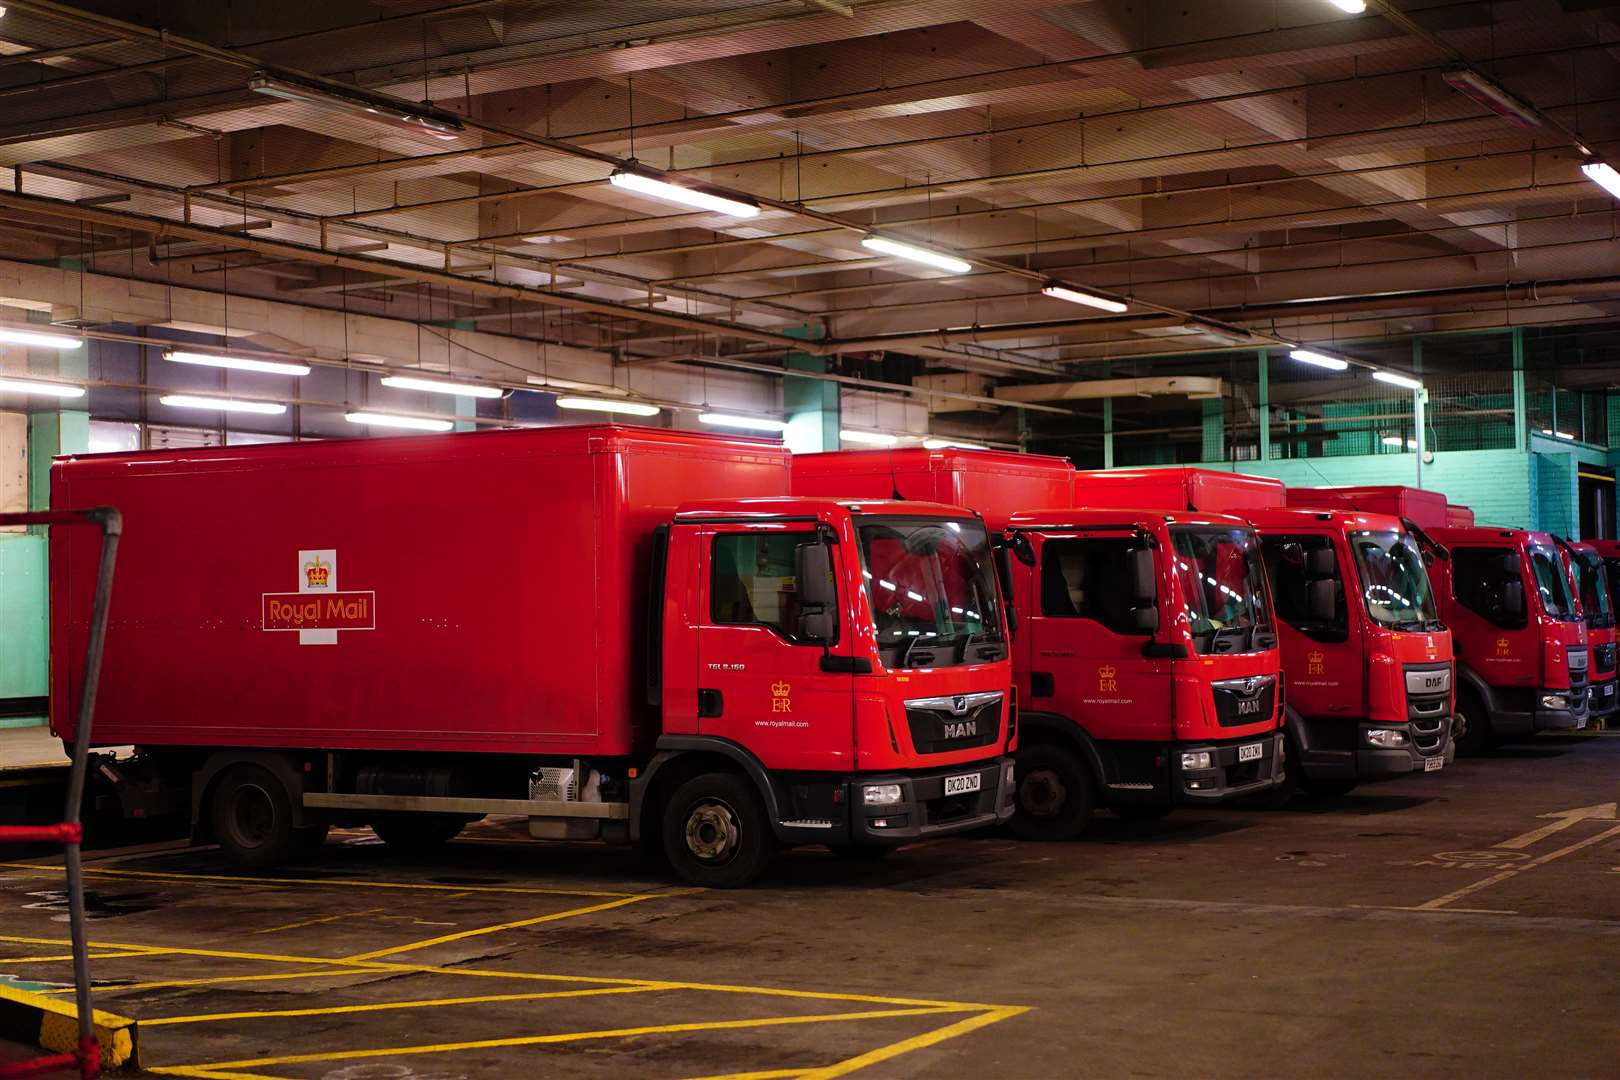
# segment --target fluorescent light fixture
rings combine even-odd
[[[898,437],[892,434],[858,430],[844,429],[839,432],[841,442],[877,446],[892,446],[898,443]]]
[[[1393,372],[1380,370],[1373,372],[1373,379],[1389,384],[1412,390],[1421,389],[1422,384],[1419,380]]]
[[[464,383],[410,376],[389,375],[381,378],[381,384],[393,388],[481,398],[500,398],[504,391],[499,387],[481,384]]]
[[[867,234],[860,243],[870,250],[913,261],[952,273],[965,273],[971,270],[971,264],[961,258],[896,240],[876,234]]]
[[[308,375],[311,369],[308,365],[294,362],[271,361],[235,356],[198,353],[170,349],[164,351],[162,355],[168,361],[179,363],[283,375],[300,376]]]
[[[1361,14],[1365,12],[1366,8],[1365,0],[1327,0],[1333,6],[1348,14]]]
[[[1620,173],[1606,162],[1594,159],[1586,162],[1580,167],[1588,179],[1600,186],[1614,198],[1620,199]]]
[[[1561,431],[1555,431],[1551,429],[1540,429],[1540,432],[1545,435],[1567,440],[1571,441],[1575,441],[1576,437],[1574,434]]]
[[[454,424],[448,420],[363,411],[345,413],[345,420],[351,423],[373,426],[436,432],[444,432],[452,430]]]
[[[1398,436],[1384,436],[1381,441],[1383,445],[1394,448],[1399,448],[1403,447],[1414,450],[1417,448],[1417,440],[1409,438],[1404,440]]]
[[[71,384],[0,377],[0,393],[15,393],[51,396],[62,398],[77,398],[85,395],[87,388]]]
[[[238,412],[268,415],[279,415],[285,413],[287,407],[281,403],[185,394],[165,394],[158,399],[166,406],[209,410],[225,412]]]
[[[385,122],[412,132],[440,139],[454,139],[463,132],[463,124],[457,116],[436,109],[416,108],[406,103],[393,103],[356,92],[351,94],[331,90],[324,87],[290,80],[259,71],[253,74],[248,83],[249,90],[271,97],[307,104]]]
[[[614,186],[666,201],[739,218],[752,218],[761,212],[757,203],[662,179],[645,171],[619,168],[609,178],[609,182]]]
[[[1291,350],[1289,355],[1294,360],[1331,370],[1340,371],[1346,370],[1349,366],[1346,360],[1311,350],[1302,348]]]
[[[0,328],[0,342],[4,342],[38,348],[53,348],[63,350],[70,350],[80,348],[84,343],[82,338],[61,334],[9,328]]]
[[[1056,282],[1052,282],[1043,287],[1041,291],[1045,296],[1077,304],[1088,306],[1115,313],[1125,312],[1129,305],[1123,301]]]
[[[1464,68],[1445,72],[1442,77],[1453,89],[1519,127],[1533,130],[1542,128],[1543,124],[1533,109],[1487,77],[1476,71]]]
[[[923,446],[928,449],[935,450],[952,448],[981,450],[989,448],[985,445],[980,443],[935,437],[931,437],[923,439]]]
[[[572,396],[565,396],[556,398],[556,406],[562,409],[624,414],[646,417],[657,415],[661,410],[659,406],[646,403],[623,400],[613,400]]]
[[[725,413],[703,412],[697,418],[699,422],[707,425],[776,433],[784,432],[787,427],[786,421]]]

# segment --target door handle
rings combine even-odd
[[[1055,695],[1055,682],[1053,674],[1048,672],[1032,672],[1030,677],[1031,683],[1031,697],[1050,697]]]
[[[698,689],[698,718],[712,718],[721,716],[723,712],[723,696],[721,691],[712,689]]]

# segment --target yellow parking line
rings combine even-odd
[[[448,1043],[412,1045],[282,1056],[203,1064],[193,1068],[225,1070],[241,1068],[455,1052],[459,1051],[554,1044],[601,1039],[626,1038],[650,1035],[725,1030],[741,1030],[775,1026],[841,1022],[934,1014],[960,1010],[932,1008],[909,1008],[847,1013],[683,1023]]]
[[[1028,1011],[1026,1006],[1004,1006],[980,1013],[939,1029],[890,1044],[821,1069],[814,1069],[800,1074],[801,1080],[832,1080],[913,1051],[957,1037]]]
[[[810,1070],[806,1069],[780,1069],[727,1074],[696,1078],[690,1078],[690,1080],[782,1080],[786,1078],[799,1077]]]
[[[285,1078],[266,1075],[234,1072],[224,1072],[194,1067],[148,1067],[143,1068],[144,1072],[190,1078],[197,1080],[285,1080]]]
[[[600,987],[578,990],[509,994],[322,1007],[302,1009],[251,1011],[227,1013],[201,1014],[143,1019],[138,1022],[144,1027],[253,1019],[304,1017],[503,1002],[641,993],[664,989],[656,986],[636,986],[632,987]]]
[[[366,888],[427,891],[614,898],[645,895],[596,890],[560,889],[517,886],[477,886],[406,882],[388,882],[353,879],[309,879],[200,874],[138,870],[117,870],[87,866],[83,872],[88,875],[117,876],[162,881],[175,881],[197,883],[220,883],[236,885],[259,885]],[[0,863],[0,868],[59,871],[63,868],[30,863]]]
[[[386,948],[344,958],[350,962],[372,960],[502,931],[521,928],[613,909],[654,898],[654,894],[641,894],[617,899],[598,904],[495,925],[458,932],[403,945]]]
[[[0,965],[13,964],[55,962],[68,962],[73,960],[73,954],[67,954],[0,958]],[[162,955],[166,950],[131,950],[88,954],[88,960],[105,960],[132,957]]]
[[[347,976],[377,974],[376,968],[352,968],[348,969],[305,971],[163,980],[97,987],[98,995],[153,989],[186,988],[212,985],[299,979],[304,978],[338,978]],[[73,986],[47,991],[53,993],[73,993]]]

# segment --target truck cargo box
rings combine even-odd
[[[1475,515],[1471,508],[1455,504],[1448,504],[1446,512],[1446,525],[1452,527],[1460,527],[1471,526],[1475,524]]]
[[[844,498],[898,498],[967,507],[979,512],[991,530],[1004,528],[1012,514],[1022,511],[1068,506],[1073,469],[1068,459],[1062,457],[954,448],[941,449],[909,448],[894,450],[846,451],[793,456],[793,493],[801,497],[824,496]]]
[[[1423,530],[1448,526],[1448,505],[1446,497],[1440,492],[1399,485],[1366,485],[1360,486],[1288,488],[1288,505],[1302,507],[1346,508],[1385,514],[1413,521]]]
[[[1276,479],[1214,470],[1180,467],[1160,469],[1115,469],[1076,472],[1074,477],[1073,506],[1085,508],[1148,509],[1195,511],[1230,514],[1243,518],[1245,510],[1283,507],[1286,503],[1284,485]]]
[[[655,528],[690,500],[788,494],[789,453],[774,441],[603,425],[529,430],[69,457],[53,465],[51,491],[56,509],[115,505],[125,520],[94,733],[97,744],[178,745],[616,755],[648,748],[658,733],[658,711],[644,692],[645,608]],[[87,530],[58,530],[52,537],[52,728],[71,738],[97,541]]]

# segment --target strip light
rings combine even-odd
[[[481,398],[500,398],[504,391],[499,387],[481,384],[464,383],[422,378],[413,376],[388,375],[380,379],[381,384],[393,388],[438,393],[456,396],[467,396]]]
[[[1539,129],[1543,126],[1540,118],[1530,107],[1496,83],[1480,73],[1471,69],[1463,68],[1446,72],[1442,76],[1446,83],[1460,93],[1519,127],[1532,130]]]
[[[619,169],[610,176],[609,182],[614,186],[666,201],[741,218],[752,218],[760,213],[759,204],[664,180],[643,171]]]
[[[1539,429],[1542,434],[1571,441],[1575,441],[1576,437],[1574,434],[1561,431],[1555,431],[1551,429]]]
[[[777,433],[785,431],[788,425],[785,421],[766,418],[759,418],[726,413],[703,412],[697,418],[699,422],[707,425]]]
[[[1601,187],[1614,198],[1620,199],[1620,173],[1604,161],[1594,159],[1586,162],[1580,168],[1587,178]]]
[[[86,392],[86,387],[69,384],[9,378],[0,378],[0,392],[43,395],[64,398],[76,398],[84,396]]]
[[[225,412],[238,412],[268,415],[280,415],[285,413],[286,406],[280,403],[184,394],[167,394],[160,397],[160,403],[170,407],[201,409]]]
[[[1328,0],[1333,6],[1348,14],[1361,14],[1365,12],[1366,8],[1365,0]]]
[[[1128,304],[1119,300],[1054,282],[1043,287],[1041,291],[1043,295],[1072,303],[1084,305],[1115,313],[1121,313],[1128,310]]]
[[[162,353],[164,360],[179,363],[302,377],[309,374],[312,368],[301,363],[263,360],[236,356],[198,353],[170,349]]]
[[[958,257],[896,240],[876,234],[867,234],[861,241],[862,246],[871,250],[919,263],[952,273],[965,273],[971,270],[971,263]]]
[[[841,442],[853,443],[862,445],[883,446],[892,446],[898,443],[898,436],[892,434],[857,430],[844,429],[839,432]]]
[[[979,450],[990,449],[985,444],[942,438],[930,438],[923,439],[923,446],[931,450],[950,449],[950,448]]]
[[[1412,390],[1422,389],[1422,381],[1390,371],[1377,370],[1373,372],[1373,379],[1389,384]]]
[[[649,417],[659,414],[661,410],[659,406],[641,402],[612,400],[573,396],[557,397],[555,404],[559,409],[604,412]]]
[[[383,427],[438,432],[450,431],[454,426],[452,421],[365,411],[345,413],[345,420],[351,423]]]
[[[1331,370],[1340,371],[1348,370],[1349,365],[1346,360],[1307,349],[1295,349],[1290,351],[1290,357],[1294,360]]]
[[[356,94],[351,96],[314,85],[290,81],[259,70],[250,79],[247,88],[263,95],[343,112],[389,123],[415,133],[442,139],[454,139],[462,133],[463,125],[458,117],[435,110],[417,110]]]
[[[1415,450],[1417,447],[1417,439],[1409,438],[1404,440],[1398,436],[1384,436],[1381,441],[1384,446],[1400,449],[1404,445],[1405,448]]]
[[[68,350],[77,349],[84,344],[84,339],[61,334],[9,328],[0,328],[0,341],[32,347]]]

